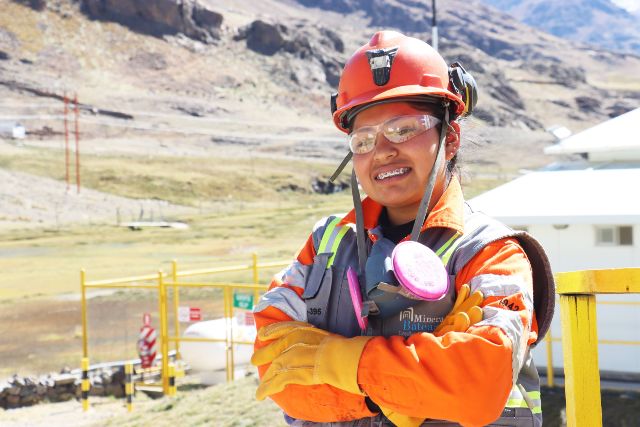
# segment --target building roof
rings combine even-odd
[[[604,160],[621,160],[640,159],[640,108],[631,111],[566,138],[555,144],[544,149],[545,154],[575,154],[586,153],[595,159],[605,156]]]
[[[510,225],[553,224],[640,224],[640,192],[637,188],[640,184],[640,168],[614,169],[596,169],[588,168],[580,170],[565,170],[532,172],[469,200],[471,206]]]

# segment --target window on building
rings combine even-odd
[[[596,244],[604,246],[633,246],[633,226],[605,226],[605,227],[596,227]]]

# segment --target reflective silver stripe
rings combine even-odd
[[[292,319],[298,321],[307,322],[307,316],[306,305],[302,299],[293,290],[283,287],[276,287],[266,292],[255,307],[254,312],[260,312],[269,307],[274,307],[280,310]]]
[[[529,325],[523,325],[519,312],[488,306],[484,306],[483,311],[483,320],[474,326],[496,326],[503,330],[512,343],[512,379],[515,384],[523,363],[526,351]],[[492,296],[504,297],[520,293],[524,294],[525,304],[530,319],[532,315],[532,305],[531,297],[526,291],[526,287],[522,277],[515,275],[500,275],[488,274],[474,277],[470,282],[471,292],[480,289],[485,298]]]
[[[515,294],[522,293],[524,297],[525,304],[528,311],[532,314],[533,308],[533,303],[532,296],[527,291],[527,286],[523,278],[518,275],[506,275],[484,274],[473,277],[470,282],[471,293],[478,289],[482,291],[484,298],[492,296],[504,297]]]
[[[277,277],[279,277],[281,281],[291,286],[298,287],[304,289],[306,284],[307,278],[310,272],[311,267],[303,264],[297,261],[295,261],[286,269],[281,272]]]

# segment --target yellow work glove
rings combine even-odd
[[[398,413],[388,408],[380,407],[380,409],[387,418],[397,427],[419,427],[423,423],[424,419],[412,417]]]
[[[476,290],[473,294],[469,295],[470,291],[469,285],[463,284],[459,291],[453,308],[450,313],[446,316],[438,327],[434,330],[433,334],[440,337],[448,332],[466,332],[470,326],[482,320],[483,312],[480,305],[484,298],[480,290]]]
[[[354,394],[363,394],[357,382],[357,370],[361,354],[366,344],[372,337],[361,336],[348,338],[333,334],[303,322],[279,322],[263,327],[258,333],[258,339],[262,341],[275,340],[274,342],[255,351],[250,361],[255,366],[271,363],[261,380],[256,393],[256,399],[262,400],[269,396],[280,392],[289,384],[309,385],[328,384]]]

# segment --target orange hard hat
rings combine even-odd
[[[337,93],[332,98],[333,120],[339,129],[348,133],[351,119],[369,104],[399,101],[404,98],[425,97],[438,99],[444,102],[449,101],[450,116],[454,118],[466,112],[469,106],[465,106],[463,95],[467,101],[469,96],[457,87],[450,77],[451,70],[438,52],[425,42],[394,31],[380,31],[373,35],[369,42],[356,51],[346,64],[341,76]],[[462,68],[465,77],[472,79]],[[460,75],[456,68],[456,76]],[[475,81],[473,87],[475,91]]]

